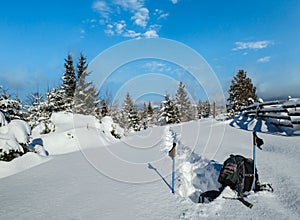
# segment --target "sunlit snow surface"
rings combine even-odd
[[[231,219],[300,219],[299,173],[298,168],[300,166],[299,153],[300,136],[287,137],[270,133],[257,133],[264,141],[263,150],[257,152],[257,167],[261,182],[273,183],[274,193],[262,192],[248,195],[247,200],[255,205],[252,209],[243,206],[239,201],[222,199],[222,195],[210,204],[201,204],[195,203],[200,192],[215,189],[219,186],[216,179],[222,163],[231,154],[240,154],[247,157],[252,157],[252,131],[243,130],[230,126],[228,121],[219,121],[208,119],[166,127],[156,127],[124,137],[120,140],[113,139],[110,132],[109,118],[104,124],[100,124],[94,117],[75,115],[78,126],[74,126],[73,115],[59,114],[55,118],[56,131],[47,135],[40,135],[34,134],[50,155],[45,157],[32,153],[27,154],[8,163],[0,162],[0,186],[1,204],[0,217],[4,219]],[[177,143],[175,194],[171,193],[170,187],[171,181],[171,160],[168,156],[167,152],[173,141]],[[230,196],[235,196],[234,192],[229,189],[224,189],[223,195]]]

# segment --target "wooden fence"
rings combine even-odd
[[[281,100],[271,101],[259,103],[255,103],[249,106],[242,108],[242,111],[245,116],[252,117],[260,118],[269,119],[270,123],[276,126],[294,127],[295,125],[300,124],[300,98],[292,98],[288,100]]]

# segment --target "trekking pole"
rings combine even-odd
[[[169,156],[171,157],[172,161],[172,179],[171,190],[174,195],[175,191],[174,187],[175,177],[175,164],[176,148],[176,143],[173,143],[173,147],[172,148],[169,152]]]
[[[172,160],[172,191],[173,195],[175,192],[174,188],[175,176],[175,157],[173,157]]]
[[[264,143],[262,139],[258,138],[258,135],[257,137],[256,132],[253,132],[253,165],[254,163],[253,168],[254,168],[253,175],[254,175],[253,178],[254,182],[253,187],[254,192],[256,189],[256,180],[255,182],[256,178],[256,147],[257,147],[261,150],[263,149],[260,146]]]

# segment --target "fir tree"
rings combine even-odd
[[[147,127],[151,127],[155,125],[158,125],[158,118],[160,114],[159,110],[154,109],[150,101],[149,102],[147,108]]]
[[[246,72],[243,70],[239,70],[238,73],[234,77],[231,83],[230,90],[229,88],[228,94],[229,92],[228,105],[228,109],[231,114],[234,115],[235,113],[240,111],[242,106],[247,106],[249,103],[249,99],[256,101],[257,99],[256,91],[256,87],[253,86],[252,81],[251,79],[247,77]]]
[[[147,129],[148,125],[148,110],[147,105],[144,101],[143,107],[143,111],[142,109],[140,116],[142,125],[143,125],[143,129]]]
[[[150,101],[149,102],[147,108],[147,114],[151,116],[152,114],[153,116],[154,110],[153,112],[153,108]]]
[[[76,81],[75,72],[74,68],[72,55],[69,52],[67,59],[65,59],[65,65],[64,63],[65,71],[63,74],[62,81],[62,89],[64,90],[66,98],[67,103],[71,103],[73,99],[75,90],[76,88]]]
[[[205,102],[202,102],[200,99],[197,106],[198,116],[198,118],[201,119],[206,117],[206,114],[207,110],[206,112]]]
[[[180,120],[183,122],[189,121],[193,119],[193,109],[187,93],[185,89],[185,87],[182,82],[180,82],[175,96],[175,103],[178,109],[180,117]]]
[[[130,111],[128,115],[128,119],[129,129],[132,131],[139,131],[141,130],[140,119],[138,115],[138,112],[136,106],[134,106]]]
[[[86,78],[91,74],[87,71],[88,64],[86,63],[86,59],[81,53],[77,67],[77,75],[79,76],[76,87],[74,99],[74,112],[76,113],[89,115],[88,114],[96,115],[96,112],[98,112],[98,108],[99,102],[98,97],[99,93],[98,92],[92,84],[92,82],[86,82]]]
[[[77,79],[76,77],[77,82],[79,81],[83,73],[84,74],[87,70],[88,65],[86,59],[83,54],[80,54],[79,60],[77,64]]]
[[[8,92],[8,90],[2,88],[4,87],[0,86],[0,109],[4,114],[7,120],[10,121],[13,119],[23,119],[24,116],[23,111],[24,108],[20,99],[19,100],[17,96],[14,100],[12,97]]]
[[[124,128],[126,132],[132,131],[136,131],[140,130],[140,120],[138,116],[138,113],[137,108],[129,93],[127,93],[123,103],[122,106],[122,108],[120,112],[120,116],[118,121],[120,125],[120,126]]]
[[[33,97],[37,101],[30,106],[29,105],[28,111],[28,115],[27,120],[29,125],[33,128],[37,126],[42,126],[40,129],[40,133],[43,134],[48,133],[52,131],[54,131],[54,126],[52,122],[51,123],[50,118],[52,114],[55,110],[56,104],[51,98],[52,97],[56,97],[57,99],[57,95],[52,92],[48,92],[46,96],[45,100],[42,101],[40,96],[38,92],[33,95]]]
[[[161,112],[160,116],[159,121],[161,124],[169,124],[180,123],[180,120],[179,111],[177,107],[174,103],[170,98],[170,96],[168,93],[165,95],[165,99],[166,100],[162,101],[162,107],[160,111]]]
[[[107,105],[105,101],[106,100],[101,100],[100,103],[100,109],[99,107],[100,112],[99,113],[100,117],[104,117],[109,115],[109,110]]]
[[[67,110],[71,111],[71,106],[69,106],[69,103],[65,103],[64,100],[65,96],[64,91],[61,87],[57,87],[59,88],[55,88],[51,91],[47,93],[46,100],[48,110],[52,113],[53,112],[58,112]]]

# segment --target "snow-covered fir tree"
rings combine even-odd
[[[98,114],[101,118],[109,115],[109,109],[107,104],[105,100],[101,100],[100,103],[99,113]]]
[[[110,115],[114,122],[118,123],[121,127],[122,127],[119,122],[120,120],[120,114],[119,107],[118,109],[119,103],[116,101],[112,103],[110,109]]]
[[[158,125],[158,118],[160,115],[160,109],[157,108],[155,109],[150,101],[149,100],[147,107],[147,117],[148,127],[152,127],[156,125]]]
[[[166,100],[162,101],[162,107],[160,111],[159,121],[162,125],[167,124],[181,123],[180,122],[180,118],[179,111],[177,107],[174,103],[170,98],[170,96],[167,92],[165,95],[165,99]]]
[[[182,82],[180,82],[175,96],[175,103],[178,109],[180,117],[180,120],[183,122],[189,121],[193,119],[194,119],[193,107],[192,106],[189,98],[184,86]]]
[[[73,63],[73,58],[71,54],[69,52],[67,59],[65,59],[65,65],[64,63],[65,71],[62,77],[62,84],[61,89],[64,91],[65,95],[64,99],[65,103],[66,110],[71,111],[73,103],[73,99],[76,87],[76,80],[75,71]]]
[[[3,113],[8,121],[12,120],[13,119],[23,119],[24,115],[24,107],[22,104],[21,100],[16,96],[16,97],[14,100],[10,94],[8,94],[8,90],[3,88],[0,84],[0,109]]]
[[[52,89],[52,91],[47,92],[46,97],[43,101],[41,94],[40,96],[38,92],[32,94],[32,100],[36,100],[30,107],[29,105],[28,111],[29,115],[27,119],[30,126],[32,127],[41,126],[40,132],[43,133],[48,133],[55,130],[53,123],[50,120],[51,116],[53,112],[58,112],[65,111],[69,108],[69,104],[65,102],[65,92],[60,85],[59,87]]]
[[[65,95],[64,91],[61,86],[58,87],[51,90],[53,91],[48,92],[45,101],[48,107],[48,109],[51,113],[54,112],[58,112],[68,110],[70,109],[69,103],[65,103]]]
[[[210,113],[210,103],[208,101],[202,102],[200,99],[197,106],[198,114],[198,118],[200,119],[209,117]]]
[[[152,106],[150,100],[147,105],[144,101],[143,108],[144,109],[140,110],[141,125],[143,129],[145,129],[149,127],[151,127],[155,125],[157,121],[156,118],[156,114],[155,114]]]
[[[253,84],[251,79],[247,76],[245,71],[243,70],[239,70],[237,74],[234,77],[232,81],[228,92],[229,94],[229,98],[227,99],[228,103],[228,112],[229,110],[231,116],[234,116],[236,112],[240,111],[242,106],[246,106],[249,105],[249,100],[253,99],[251,100],[257,101],[256,88]]]
[[[96,115],[96,112],[98,112],[98,108],[99,102],[98,97],[99,93],[98,92],[93,85],[92,82],[87,82],[86,79],[90,74],[87,70],[88,64],[86,63],[86,59],[81,53],[77,67],[77,75],[80,77],[77,79],[77,83],[74,98],[74,109],[73,109],[75,113],[83,114],[87,115],[91,114],[92,115]]]
[[[37,102],[34,103],[30,106],[28,108],[28,117],[26,119],[31,127],[32,128],[36,127],[40,122],[40,118],[42,114],[42,110],[41,103]]]
[[[130,131],[140,131],[141,129],[140,119],[138,113],[136,106],[133,106],[135,107],[131,109],[128,116],[128,122]]]
[[[134,102],[132,98],[129,93],[127,93],[123,102],[122,107],[119,113],[118,121],[120,125],[120,126],[124,128],[126,132],[135,131],[139,131],[141,128],[140,119],[138,115],[137,107]]]
[[[149,100],[147,108],[147,112],[148,116],[149,116],[153,115],[154,111],[150,101]]]
[[[148,110],[147,105],[144,101],[143,106],[143,108],[140,112],[141,124],[143,129],[146,129],[148,126]]]
[[[50,133],[48,132],[54,131],[54,126],[50,120],[50,118],[52,114],[55,110],[59,111],[56,106],[57,104],[50,98],[53,97],[58,98],[54,92],[48,92],[45,100],[40,99],[42,97],[38,92],[33,94],[32,95],[36,101],[35,103],[28,107],[28,115],[27,119],[28,123],[31,127],[32,128],[39,126],[40,126],[40,130],[39,128],[41,134]]]

